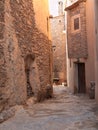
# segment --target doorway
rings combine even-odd
[[[78,63],[78,93],[86,93],[86,89],[85,76],[85,63]]]
[[[31,53],[33,54],[28,54],[25,58],[25,69],[27,81],[27,94],[28,98],[33,96],[37,97],[37,95],[40,89],[40,85],[39,72],[38,67],[36,61],[35,54]]]
[[[27,82],[27,96],[28,98],[33,96],[34,94],[34,93],[31,82],[30,81],[31,66],[35,59],[35,58],[34,54],[28,54],[25,58],[24,62],[25,60],[25,69]],[[33,79],[32,78],[32,80],[33,80]]]

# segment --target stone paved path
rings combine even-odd
[[[17,106],[17,111],[14,117],[8,120],[1,124],[0,125],[0,130],[98,130],[98,108],[94,100],[90,100],[87,96],[83,95],[76,95],[68,94],[68,93],[65,87],[61,86],[58,86],[54,87],[55,96],[53,99],[42,102],[44,103],[34,104],[30,103],[28,107]]]

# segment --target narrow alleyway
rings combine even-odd
[[[14,117],[8,120],[1,124],[0,125],[0,130],[98,130],[98,109],[94,100],[90,100],[87,96],[83,95],[73,95],[69,93],[68,92],[66,87],[60,86],[55,86],[54,88],[54,92],[55,94],[53,99],[47,100],[41,103],[35,104],[34,105],[31,101],[28,106],[23,107],[21,106],[17,106],[17,111]]]

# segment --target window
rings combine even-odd
[[[71,24],[71,29],[72,33],[74,33],[80,31],[80,15],[76,15],[72,17]]]
[[[74,30],[80,29],[79,28],[79,18],[75,18],[74,21]]]

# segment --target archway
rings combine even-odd
[[[30,70],[32,62],[34,62],[35,56],[34,54],[28,54],[25,58],[25,69],[27,82],[27,96],[30,97],[34,95],[34,93],[31,86],[30,81],[30,77],[29,79],[30,75]]]
[[[40,88],[40,83],[38,69],[35,57],[35,54],[28,54],[25,58],[25,69],[27,81],[27,94],[28,98],[33,96],[37,96],[38,91]]]

